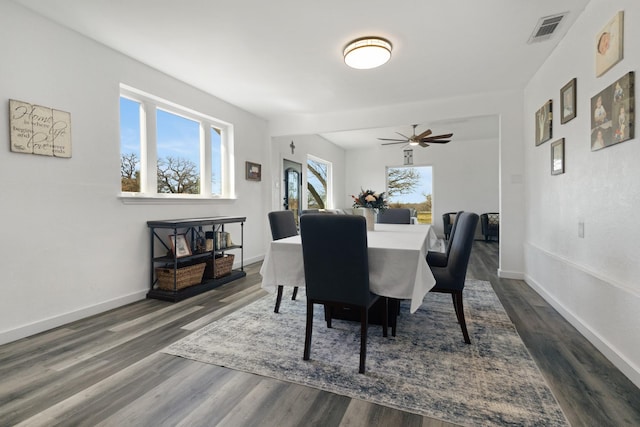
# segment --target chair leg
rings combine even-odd
[[[390,307],[390,320],[392,332],[392,336],[394,337],[396,336],[397,322],[397,318],[399,315],[400,304],[400,300],[393,298],[391,298],[389,303]]]
[[[365,372],[366,351],[367,341],[368,312],[368,309],[365,307],[361,307],[361,339],[360,354],[359,373],[364,374]]]
[[[292,298],[290,299],[294,300],[296,299],[298,291],[298,287],[296,286],[293,291]]]
[[[313,314],[314,306],[313,302],[307,301],[307,310],[306,323],[305,340],[304,349],[303,360],[310,360],[310,349],[312,333]]]
[[[279,312],[279,309],[282,297],[283,291],[283,286],[278,286],[277,290],[277,294],[275,307],[274,312],[277,313]]]
[[[383,324],[383,337],[387,337],[388,336],[389,316],[389,301],[387,297],[384,297],[384,303]]]
[[[332,321],[333,307],[330,305],[325,305],[325,315],[327,326],[327,328],[332,328]]]
[[[460,318],[459,309],[457,303],[456,295],[455,293],[451,293],[452,301],[454,306],[456,317],[458,321],[459,324],[460,322]]]
[[[463,310],[463,295],[462,291],[458,291],[453,294],[454,298],[454,304],[456,308],[456,312],[462,331],[465,343],[470,344],[470,339],[469,337]]]

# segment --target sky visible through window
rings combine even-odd
[[[157,153],[158,159],[170,157],[186,159],[194,163],[199,171],[201,167],[200,156],[200,123],[157,108]],[[121,155],[133,154],[140,160],[141,147],[140,132],[140,102],[120,97],[120,119]],[[221,138],[219,129],[211,128],[212,190],[212,194],[221,194]]]
[[[419,183],[415,190],[412,193],[408,194],[397,195],[391,198],[389,201],[401,203],[421,203],[425,201],[425,194],[432,194],[432,166],[409,166],[419,172],[420,176]]]

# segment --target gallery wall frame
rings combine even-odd
[[[565,173],[565,158],[564,141],[564,137],[551,144],[551,175],[557,175]]]
[[[561,124],[564,124],[575,118],[577,113],[577,79],[573,78],[565,85],[561,88],[560,93],[560,108]]]
[[[261,164],[250,162],[246,161],[248,162],[245,162],[246,170],[246,179],[252,181],[261,181]]]
[[[623,59],[624,11],[619,11],[597,34],[595,42],[595,60],[596,78],[603,75],[616,64]]]
[[[540,145],[545,142],[552,138],[552,101],[550,98],[540,109],[536,111],[535,116],[535,142],[536,146]]]
[[[629,72],[606,88],[591,98],[591,150],[596,151],[634,138],[635,128],[635,79],[634,72]]]

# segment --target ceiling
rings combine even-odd
[[[548,56],[590,0],[459,0],[455,1],[403,0],[392,3],[387,0],[110,0],[12,0],[40,14],[172,76],[267,120],[293,115],[309,116],[410,103],[469,94],[522,89]],[[353,70],[344,65],[341,51],[350,40],[367,35],[381,36],[393,42],[393,56],[387,64],[372,70]],[[550,40],[531,44],[527,42],[540,18],[564,12],[570,12]],[[411,133],[411,122],[398,128],[375,131],[376,137],[393,137],[394,132]],[[322,134],[338,144],[353,146],[355,135],[348,142],[344,132]],[[478,127],[480,118],[464,118],[458,126],[467,120]],[[440,129],[444,133],[453,129],[452,123]],[[454,139],[465,131],[457,130]]]

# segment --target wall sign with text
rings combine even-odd
[[[70,113],[50,108],[15,100],[9,100],[10,128],[10,144],[12,152],[43,155],[67,158],[71,158],[71,122]]]

